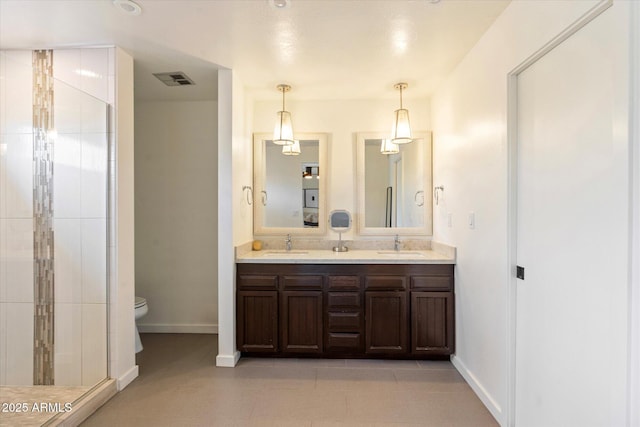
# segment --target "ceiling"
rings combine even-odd
[[[136,17],[124,13],[109,0],[0,0],[0,48],[38,48],[118,45],[133,55],[135,62],[135,82],[136,100],[216,99],[216,69],[232,68],[248,90],[258,99],[278,99],[277,83],[289,83],[293,88],[287,99],[367,99],[397,97],[393,84],[400,81],[409,82],[409,88],[403,93],[408,98],[427,97],[473,46],[508,4],[509,0],[348,0],[291,0],[287,8],[277,9],[267,0],[136,0],[143,12]],[[150,73],[182,70],[195,82],[196,86],[166,87]]]

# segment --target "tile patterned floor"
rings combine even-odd
[[[141,374],[131,385],[112,399],[85,422],[82,426],[193,426],[238,427],[250,426],[281,427],[363,427],[367,426],[424,427],[452,427],[456,426],[491,427],[499,425],[449,362],[422,361],[288,359],[243,358],[235,369],[214,367],[217,350],[217,337],[210,335],[162,334],[143,334],[142,339],[146,349],[137,356]]]

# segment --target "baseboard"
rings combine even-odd
[[[124,375],[120,376],[117,380],[117,391],[121,391],[131,383],[134,379],[138,377],[138,367],[139,366],[135,365],[127,371]]]
[[[216,357],[216,366],[219,367],[235,367],[238,362],[240,358],[240,352],[236,351],[234,354],[230,355],[226,355],[218,354]]]
[[[108,379],[88,392],[78,401],[73,403],[73,409],[69,412],[61,414],[45,424],[46,426],[69,427],[74,427],[79,425],[109,400],[117,393],[116,381],[112,379]]]
[[[204,334],[218,334],[218,324],[150,324],[140,323],[137,326],[140,333],[181,333]]]
[[[502,425],[503,415],[501,407],[497,403],[480,383],[474,375],[458,357],[452,355],[451,361],[454,366],[463,377],[490,412],[497,422]]]

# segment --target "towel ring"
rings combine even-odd
[[[246,185],[242,187],[243,192],[245,192],[246,200],[248,205],[252,205],[253,194],[253,190],[251,186]]]
[[[434,196],[436,204],[437,206],[439,203],[440,191],[443,192],[444,192],[444,186],[440,185],[441,186],[434,187],[433,193],[434,191]]]

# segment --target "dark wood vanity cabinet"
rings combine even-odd
[[[373,357],[418,358],[442,357],[454,353],[454,328],[453,265],[415,264],[402,265],[270,264],[238,263],[237,268],[237,344],[240,351],[248,354],[301,355],[314,355],[320,357]]]
[[[240,351],[249,352],[277,352],[279,348],[278,343],[278,291],[262,291],[247,290],[237,292],[237,340]]]
[[[326,330],[325,340],[327,352],[333,354],[362,354],[364,338],[363,330],[364,322],[360,275],[327,275],[326,310],[325,318]]]

